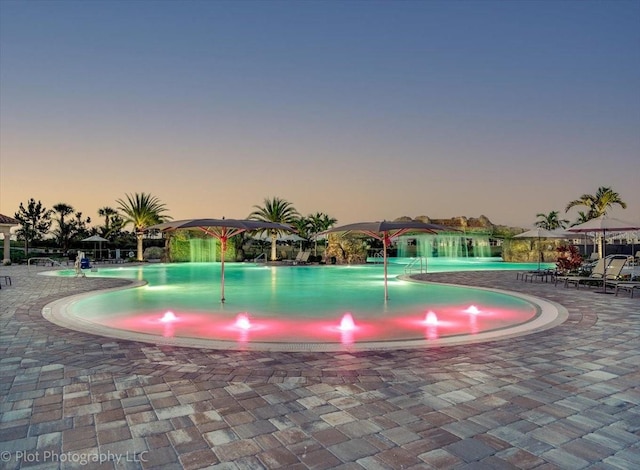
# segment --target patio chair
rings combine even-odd
[[[615,287],[615,295],[617,296],[619,291],[622,290],[630,292],[630,297],[633,298],[635,289],[640,289],[640,282],[624,281],[619,281],[612,283],[608,283],[608,285],[612,285],[612,287]]]
[[[581,284],[601,286],[606,288],[606,283],[610,281],[612,282],[618,280],[627,261],[627,257],[614,255],[613,257],[604,258],[605,262],[605,268],[604,273],[591,274],[590,276],[577,276],[565,280],[565,288],[570,284],[575,284],[577,289]]]
[[[305,253],[308,253],[305,251],[299,251],[297,254],[296,258],[292,260],[283,260],[283,263],[288,264],[296,264],[300,262]],[[307,254],[307,258],[308,260],[308,256]]]
[[[608,260],[605,258],[600,258],[597,262],[588,276],[564,275],[556,276],[554,286],[560,281],[564,281],[564,287],[567,287],[568,283],[578,279],[599,279],[603,278]]]
[[[535,278],[541,281],[548,282],[550,278],[553,281],[556,275],[556,269],[540,269],[542,270],[537,270],[525,272],[521,274],[521,278],[525,283],[526,281],[533,282]]]
[[[302,255],[298,261],[296,262],[293,263],[295,264],[307,264],[310,256],[310,251],[304,251],[302,254]]]

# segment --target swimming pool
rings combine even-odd
[[[179,345],[232,349],[327,350],[427,346],[483,340],[540,328],[542,323],[556,321],[547,314],[552,310],[557,318],[557,309],[544,301],[501,291],[417,282],[402,278],[406,265],[401,259],[389,265],[389,302],[383,300],[382,266],[374,264],[351,266],[261,266],[250,263],[229,263],[225,272],[226,304],[219,301],[220,268],[218,263],[155,264],[135,267],[101,268],[93,275],[131,279],[145,284],[135,288],[87,294],[64,300],[47,307],[45,314],[50,320],[68,327],[102,335]],[[466,269],[523,269],[523,264],[513,266],[493,261],[465,260],[450,260],[429,263],[429,272]],[[72,271],[60,271],[57,275],[72,275]]]

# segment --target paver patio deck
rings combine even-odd
[[[212,469],[309,469],[492,468],[640,469],[640,297],[601,295],[587,289],[554,287],[553,283],[523,283],[508,271],[427,274],[428,280],[513,290],[559,302],[569,311],[569,320],[554,329],[518,338],[442,348],[346,353],[293,353],[233,352],[169,347],[105,338],[63,329],[46,321],[40,312],[47,303],[65,296],[127,283],[118,279],[68,278],[35,275],[46,268],[10,266],[1,271],[12,276],[13,284],[0,288],[0,468]]]

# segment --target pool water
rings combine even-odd
[[[349,266],[266,266],[249,263],[227,263],[225,271],[225,303],[220,303],[220,263],[153,264],[135,267],[100,268],[88,276],[117,277],[145,281],[145,286],[80,296],[64,306],[64,316],[104,328],[105,334],[124,331],[171,339],[180,338],[219,341],[246,345],[253,343],[332,343],[343,344],[407,341],[435,341],[448,337],[471,335],[503,330],[530,322],[540,316],[540,307],[528,299],[492,290],[416,282],[398,279],[405,271],[407,260],[394,260],[389,266],[389,301],[384,301],[382,264]],[[527,265],[465,259],[461,260],[429,260],[429,273],[466,269],[519,269],[536,268],[537,264]],[[57,274],[69,276],[74,274],[69,270]]]

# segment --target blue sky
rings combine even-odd
[[[49,207],[63,201],[97,220],[97,210],[132,192],[150,192],[165,202],[173,217],[246,217],[266,197],[285,197],[302,213],[325,212],[344,223],[406,216],[488,216],[494,223],[527,227],[535,223],[537,213],[563,209],[569,201],[603,186],[612,186],[630,206],[612,214],[634,222],[640,218],[640,1],[426,1],[422,2],[310,1],[212,2],[206,1],[0,1],[0,213],[11,215],[32,196]]]

